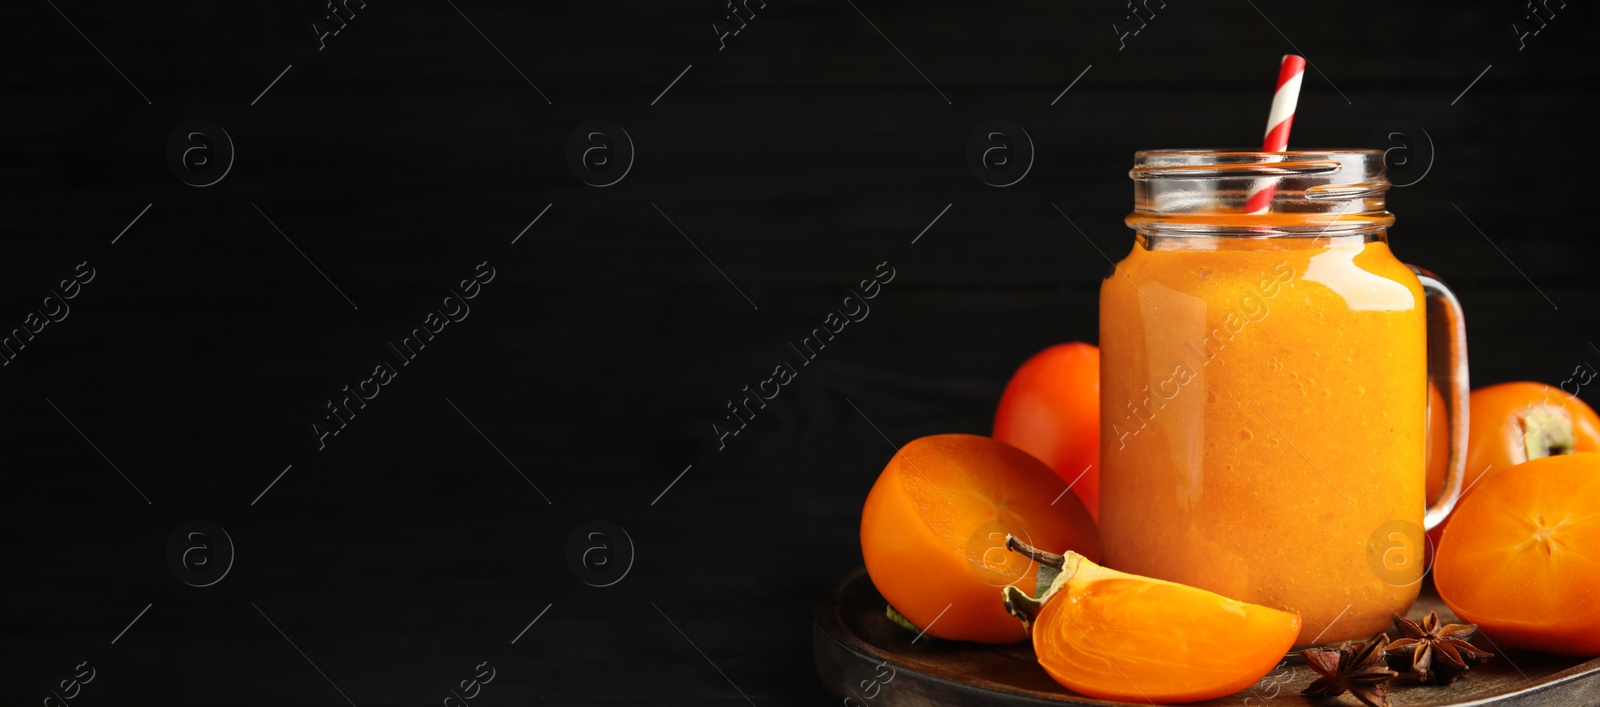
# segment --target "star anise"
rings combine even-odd
[[[1384,684],[1398,673],[1385,666],[1384,646],[1389,642],[1387,635],[1381,634],[1374,639],[1361,643],[1346,642],[1337,648],[1313,648],[1300,651],[1309,666],[1321,676],[1302,692],[1303,695],[1315,697],[1334,697],[1348,691],[1368,707],[1389,707],[1389,700]]]
[[[1420,683],[1427,684],[1450,684],[1471,668],[1494,655],[1476,648],[1468,642],[1477,631],[1477,626],[1470,624],[1450,624],[1441,626],[1436,613],[1431,612],[1419,623],[1394,614],[1393,621],[1401,637],[1385,646],[1389,667],[1400,672],[1414,672]]]

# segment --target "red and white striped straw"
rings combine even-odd
[[[1303,57],[1291,54],[1283,56],[1271,106],[1262,148],[1262,152],[1282,152],[1286,150],[1306,64]],[[1245,205],[1245,212],[1251,214],[1264,213],[1268,211],[1276,189],[1277,179],[1260,179]]]

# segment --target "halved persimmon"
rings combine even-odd
[[[996,594],[999,587],[1014,585],[1033,591],[1037,567],[1029,560],[1006,550],[1005,537],[1013,535],[1053,547],[1068,547],[1098,559],[1101,549],[1097,528],[1085,509],[1044,463],[1014,447],[986,437],[962,434],[948,434],[920,438],[903,446],[886,465],[864,504],[861,526],[862,554],[871,580],[893,609],[917,628],[939,638],[990,643],[1013,643],[1027,638],[1022,626],[1006,613]]]
[[[1569,655],[1600,656],[1600,454],[1581,452],[1545,457],[1511,467],[1484,479],[1457,507],[1439,545],[1434,571],[1436,587],[1442,599],[1462,619],[1477,624],[1484,635],[1495,644]]]
[[[1256,683],[1282,661],[1300,633],[1301,618],[1296,614],[1234,600],[1202,589],[1104,568],[1072,551],[1060,556],[1018,543],[1010,545],[1055,572],[1041,569],[1041,580],[1050,577],[1050,587],[1032,598],[1013,586],[1002,590],[1007,610],[1030,626],[1035,655],[1043,668],[1060,684],[1089,697],[1161,704],[1206,700],[1236,693]]]

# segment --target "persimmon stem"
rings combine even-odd
[[[1522,414],[1520,421],[1523,433],[1523,449],[1526,460],[1530,460],[1570,453],[1574,450],[1576,443],[1572,420],[1565,410],[1555,405],[1547,404],[1531,408]]]
[[[1013,536],[1008,534],[1006,540],[1006,546],[1009,550],[1020,553],[1036,562],[1059,570],[1064,568],[1066,559],[1063,555],[1041,550],[1019,540]]]
[[[1001,591],[1006,611],[1022,621],[1025,629],[1031,633],[1033,621],[1053,595],[1064,587],[1077,573],[1079,567],[1084,558],[1076,553],[1058,554],[1039,549],[1019,540],[1013,536],[1007,534],[1006,545],[1008,550],[1019,553],[1039,564],[1033,594],[1029,594],[1014,584],[1005,586]]]

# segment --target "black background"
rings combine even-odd
[[[33,705],[85,660],[99,672],[72,704],[438,704],[484,660],[498,672],[473,702],[824,703],[809,657],[810,607],[826,584],[858,564],[859,505],[894,445],[940,431],[985,433],[1007,375],[1029,354],[1055,341],[1094,340],[1098,281],[1127,247],[1131,152],[1156,147],[1252,147],[1260,136],[1279,55],[1298,50],[1310,58],[1292,145],[1361,148],[1386,120],[1425,127],[1435,154],[1426,179],[1390,194],[1395,252],[1449,280],[1467,308],[1475,384],[1521,379],[1559,383],[1599,355],[1587,152],[1595,107],[1595,16],[1571,2],[1519,51],[1514,25],[1537,28],[1517,2],[1441,4],[1168,1],[1120,51],[1117,29],[1137,27],[1119,2],[909,3],[771,0],[722,51],[711,25],[735,26],[716,2],[509,3],[371,0],[321,51],[309,25],[325,13],[316,2],[152,3],[21,0],[5,3],[0,323],[9,332],[85,260],[97,277],[0,374],[4,544],[0,562],[0,701]],[[471,306],[321,451],[307,424],[378,361],[482,260],[498,274]],[[897,272],[864,321],[851,325],[721,452],[713,430],[744,385],[755,385],[883,261]],[[1013,120],[1031,134],[1038,158],[1024,182],[1001,190],[979,182],[964,161],[969,134],[989,119]],[[196,517],[222,525],[238,552],[231,574],[211,588],[182,585],[164,563],[169,532]],[[168,134],[192,118],[223,125],[238,153],[228,177],[202,190],[180,183],[164,161]],[[602,190],[582,184],[565,164],[568,135],[596,117],[624,126],[638,154],[626,179]],[[569,535],[594,518],[625,527],[637,557],[623,582],[593,589],[568,570]]]

